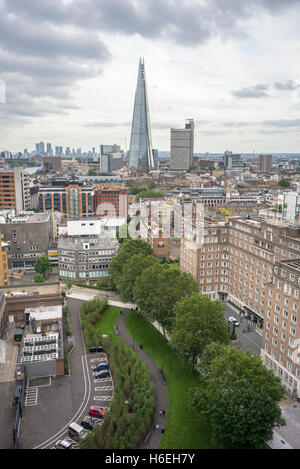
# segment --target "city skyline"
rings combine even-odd
[[[71,142],[77,148],[115,142],[128,151],[131,127],[132,99],[136,83],[136,61],[143,55],[152,75],[148,77],[149,106],[151,115],[153,147],[162,151],[170,148],[170,128],[180,127],[182,121],[191,116],[195,122],[195,152],[222,152],[229,147],[234,152],[297,152],[299,146],[300,66],[295,59],[300,41],[297,20],[300,10],[300,1],[272,2],[258,0],[238,5],[231,1],[211,0],[199,3],[195,1],[175,2],[147,2],[79,0],[75,2],[45,1],[37,7],[35,2],[29,0],[25,2],[3,0],[0,6],[2,31],[0,56],[2,64],[1,80],[6,83],[6,103],[0,103],[1,149],[16,151],[30,146],[30,142],[37,141],[37,135],[44,135],[43,140]],[[91,22],[82,19],[87,8],[94,13]]]

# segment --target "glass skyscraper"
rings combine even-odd
[[[131,134],[129,157],[128,163],[129,167],[133,167],[141,169],[146,172],[154,168],[154,163],[152,147],[150,122],[148,101],[146,85],[144,60],[140,59],[139,65],[137,85],[135,97],[133,116]]]

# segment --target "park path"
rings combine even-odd
[[[120,338],[137,353],[141,360],[145,363],[146,367],[149,372],[154,383],[155,404],[154,417],[154,424],[151,430],[152,434],[148,442],[142,444],[141,449],[157,449],[164,432],[167,420],[169,403],[169,399],[168,390],[161,373],[160,370],[155,363],[144,350],[140,347],[129,333],[125,324],[126,316],[129,310],[130,309],[123,309],[123,311],[120,315],[116,323],[116,330]],[[160,410],[165,409],[165,416],[160,416]],[[158,424],[160,428],[155,428]]]

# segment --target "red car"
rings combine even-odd
[[[89,415],[96,417],[104,418],[103,417],[104,415],[107,410],[97,406],[91,406],[89,411]]]

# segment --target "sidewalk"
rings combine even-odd
[[[150,440],[148,442],[141,445],[140,449],[157,449],[163,434],[161,429],[165,429],[168,415],[169,399],[168,390],[166,385],[163,380],[159,369],[155,363],[143,350],[135,341],[129,333],[125,325],[125,321],[128,310],[125,310],[119,317],[116,323],[116,326],[118,330],[119,336],[125,343],[133,349],[145,364],[150,374],[154,384],[155,401],[154,420],[155,425],[159,425],[159,429],[154,429],[154,425],[151,429],[152,433]],[[160,412],[163,408],[166,412],[165,416],[160,416]]]

